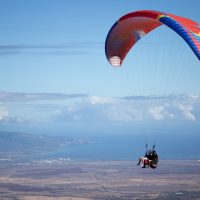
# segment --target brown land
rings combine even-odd
[[[159,166],[156,170],[150,169],[143,169],[137,166],[136,167],[136,162],[126,161],[104,161],[92,162],[64,161],[66,162],[52,163],[44,163],[7,165],[5,164],[0,166],[0,199],[3,200],[51,200],[55,199],[62,200],[87,200],[98,199],[115,200],[148,199],[200,199],[200,161],[160,161]]]

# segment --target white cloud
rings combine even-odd
[[[197,120],[196,119],[195,115],[192,113],[193,109],[194,108],[190,105],[179,104],[178,107],[181,111],[183,116],[185,117],[185,119],[193,121]]]
[[[159,105],[157,106],[153,106],[149,108],[149,112],[151,116],[152,116],[154,120],[166,120],[166,119],[170,120],[175,118],[175,113],[169,111],[171,110],[169,110],[170,106],[168,105]]]
[[[111,122],[125,122],[148,121],[165,121],[174,120],[197,121],[200,119],[200,98],[197,96],[182,96],[184,95],[177,96],[173,95],[169,96],[136,96],[121,98],[94,96],[82,95],[74,94],[74,95],[46,93],[4,93],[0,92],[0,100],[1,104],[0,111],[0,122],[20,123],[43,122],[51,121],[52,123],[57,122],[68,123],[77,122],[86,123]],[[41,100],[47,99],[51,100],[56,99],[63,100],[61,104],[58,104],[57,101],[51,103],[41,102]],[[27,101],[36,101],[40,99],[40,103],[27,103]],[[6,110],[5,105],[9,107]],[[33,113],[29,113],[31,109]]]
[[[8,116],[8,112],[6,108],[2,107],[0,107],[0,121],[1,121],[5,120]]]
[[[128,101],[126,100],[122,100],[118,99],[118,103],[117,101],[115,104],[108,106],[106,110],[104,111],[106,114],[107,119],[110,121],[118,121],[125,122],[138,121],[145,120],[143,119],[147,117],[144,114],[144,109],[140,109],[142,108],[142,104],[138,104],[138,101],[137,103]]]
[[[11,116],[7,109],[8,108],[2,107],[0,107],[0,123],[11,123],[20,124],[24,124],[30,122],[30,119],[23,118],[21,117]]]
[[[165,119],[164,114],[164,107],[162,106],[157,106],[153,107],[150,107],[149,111],[152,116],[155,120],[161,120]]]
[[[116,100],[114,98],[108,97],[93,96],[90,96],[89,98],[89,102],[92,104],[112,104],[116,103]]]
[[[66,122],[83,122],[87,121],[94,122],[100,122],[104,121],[111,122],[132,122],[137,121],[156,120],[197,120],[197,118],[193,112],[195,104],[197,111],[195,112],[200,113],[200,99],[196,97],[194,98],[190,96],[182,96],[156,97],[143,97],[119,98],[115,98],[96,96],[91,96],[86,98],[79,102],[77,102],[70,106],[65,109],[59,110],[55,119]]]

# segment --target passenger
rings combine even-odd
[[[139,158],[137,165],[141,165],[142,168],[146,168],[151,167],[149,168],[155,169],[157,167],[158,161],[158,156],[155,150],[154,151],[154,147],[153,150],[148,150],[145,154],[145,156]]]

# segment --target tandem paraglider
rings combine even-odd
[[[148,149],[148,145],[146,145],[146,150],[147,148],[145,155],[139,158],[137,165],[141,165],[142,168],[147,168],[149,167],[153,169],[157,168],[157,166],[159,159],[157,153],[155,149],[155,145],[153,145],[153,148],[149,150]]]
[[[105,43],[105,53],[108,61],[112,66],[117,67],[121,66],[127,54],[132,47],[144,36],[162,25],[165,25],[171,29],[181,37],[183,38],[188,45],[199,60],[200,60],[200,25],[194,21],[190,19],[183,17],[163,12],[148,10],[142,10],[140,11],[132,12],[125,15],[118,19],[113,25],[108,33]],[[157,167],[158,161],[158,156],[154,145],[153,148],[147,151],[145,155],[139,158],[138,165],[140,165],[144,168],[150,167],[154,169]]]

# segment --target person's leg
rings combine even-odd
[[[137,165],[140,165],[142,158],[140,157],[138,161]]]

